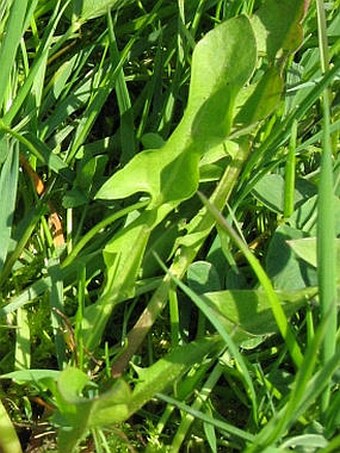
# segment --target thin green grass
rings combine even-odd
[[[320,171],[320,182],[318,204],[318,223],[317,238],[318,272],[320,299],[323,320],[329,318],[328,331],[324,340],[323,357],[324,363],[328,362],[335,352],[336,344],[337,320],[337,313],[336,300],[337,296],[336,279],[336,249],[334,245],[335,237],[334,187],[333,174],[333,156],[330,129],[330,92],[328,88],[325,88],[322,96],[323,126],[322,153]],[[320,58],[322,73],[327,73],[329,69],[329,55],[327,39],[327,29],[326,20],[323,2],[317,0],[318,34],[319,38]],[[328,409],[331,392],[329,387],[324,394],[322,404],[324,412]]]

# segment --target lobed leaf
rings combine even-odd
[[[231,128],[234,104],[237,93],[250,77],[256,65],[256,44],[254,34],[249,21],[244,15],[227,21],[205,35],[195,48],[193,53],[191,82],[187,109],[179,125],[164,146],[157,150],[147,150],[134,157],[126,166],[111,177],[97,193],[96,198],[107,199],[124,198],[138,192],[147,192],[151,197],[150,209],[157,208],[165,203],[176,203],[191,197],[197,188],[199,175],[198,169],[199,157],[213,145],[222,144],[226,139]],[[244,53],[239,53],[239,40],[247,42]],[[233,64],[237,58],[238,64]]]

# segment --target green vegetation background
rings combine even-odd
[[[23,451],[270,452],[335,452],[340,450],[339,342],[338,315],[340,207],[339,112],[339,1],[275,0],[159,0],[155,2],[131,0],[0,0],[0,383],[0,451],[14,453]]]

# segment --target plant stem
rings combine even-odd
[[[122,374],[129,361],[141,344],[159,315],[166,306],[171,282],[171,275],[179,279],[182,279],[188,267],[192,262],[209,234],[215,225],[215,221],[205,207],[189,223],[187,236],[191,244],[181,245],[179,246],[175,255],[175,259],[169,269],[169,273],[165,277],[134,326],[127,335],[127,345],[123,352],[113,364],[112,369],[112,373],[113,377],[117,377]],[[209,201],[214,204],[218,209],[222,210],[229,198],[243,166],[249,156],[250,146],[250,140],[245,140],[241,143],[237,156],[226,170]]]
[[[294,120],[292,127],[291,133],[291,137],[289,145],[289,149],[287,159],[285,170],[285,182],[284,205],[284,218],[286,219],[290,217],[293,213],[294,209],[294,199],[295,181],[296,159],[295,155],[296,149],[297,127],[297,120]]]
[[[317,262],[320,302],[323,318],[328,317],[328,327],[323,346],[323,364],[327,363],[334,354],[336,347],[337,314],[336,309],[336,258],[335,235],[334,200],[333,170],[332,159],[332,152],[330,132],[330,95],[329,91],[326,87],[323,92],[322,100],[323,116],[323,142],[321,160],[318,207],[317,240]],[[327,37],[327,33],[324,2],[321,0],[317,0],[318,31],[321,69],[323,73],[328,73],[329,63]],[[330,387],[328,386],[322,397],[322,410],[324,414],[329,406],[330,398]]]

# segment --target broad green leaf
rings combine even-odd
[[[305,233],[305,235],[311,236],[315,236],[316,232],[316,227],[317,213],[316,209],[317,205],[317,195],[313,195],[315,196],[308,197],[306,201],[297,208],[292,215],[290,219],[290,224],[295,228]]]
[[[6,140],[3,138],[1,138],[0,143],[0,166],[4,163],[8,154],[8,145],[7,140]]]
[[[59,432],[59,449],[67,448],[67,451],[72,451],[89,429],[93,427],[122,422],[126,420],[152,398],[155,394],[168,388],[186,371],[195,364],[201,362],[206,355],[217,353],[223,344],[219,337],[209,337],[177,348],[148,368],[139,370],[139,377],[138,382],[132,393],[126,381],[119,380],[107,391],[95,398],[87,398],[82,395],[85,386],[90,383],[90,378],[77,368],[68,368],[61,372],[57,383],[56,398],[59,412],[55,417],[55,422],[62,426]]]
[[[317,267],[316,236],[312,238],[305,238],[293,240],[288,240],[287,243],[293,250],[296,255],[301,258],[305,261],[312,266],[316,268]]]
[[[199,161],[202,154],[215,146],[222,146],[226,140],[231,127],[235,97],[244,84],[249,80],[256,66],[256,42],[248,17],[241,16],[227,21],[205,35],[195,48],[193,54],[191,82],[189,92],[188,106],[180,123],[163,147],[159,149],[147,150],[138,154],[123,168],[112,176],[97,193],[96,198],[107,199],[125,198],[139,192],[146,192],[151,198],[147,209],[131,224],[124,228],[109,242],[104,251],[105,260],[108,270],[107,282],[103,298],[98,301],[95,308],[87,310],[86,317],[89,322],[86,328],[90,336],[87,344],[93,345],[95,338],[100,338],[99,332],[103,329],[114,304],[126,297],[132,297],[135,282],[151,232],[179,203],[191,197],[197,189],[199,180]],[[240,54],[239,50],[240,40],[247,43]],[[238,65],[233,64],[237,59]]]
[[[60,394],[64,400],[68,403],[78,403],[84,401],[85,399],[81,394],[85,386],[89,384],[90,380],[89,376],[80,370],[76,368],[69,367],[62,371],[58,379],[57,383]]]
[[[156,255],[161,261],[166,262],[172,254],[173,249],[173,245],[179,233],[180,227],[177,217],[168,221],[167,219],[155,229],[153,231],[149,238],[146,251],[143,259],[142,270],[143,279],[152,277],[160,273],[161,269],[158,261],[155,256]]]
[[[298,207],[291,217],[290,222],[296,229],[300,229],[307,233],[310,236],[316,236],[317,220],[317,195],[308,197],[304,203],[298,206]],[[339,236],[340,234],[340,197],[334,196],[333,204],[334,208],[335,223],[335,227],[336,235]]]
[[[63,207],[67,209],[69,208],[73,208],[78,207],[84,205],[88,203],[88,199],[86,195],[81,189],[75,187],[67,192],[63,197],[63,202],[62,200]]]
[[[239,147],[237,143],[232,141],[227,140],[220,144],[216,145],[218,146],[213,146],[205,152],[201,159],[199,164],[200,168],[200,182],[209,181],[219,180],[226,168],[230,163],[232,159],[236,157]]]
[[[172,275],[172,278],[178,287],[196,304],[199,309],[207,318],[216,329],[226,345],[242,373],[243,377],[252,400],[252,404],[255,411],[257,407],[257,399],[252,379],[246,364],[238,348],[239,344],[234,341],[232,330],[229,328],[231,323],[227,325],[223,322],[225,318],[215,315],[218,313],[205,303],[204,296],[198,295],[176,277]]]
[[[187,273],[187,278],[189,287],[198,294],[201,294],[205,292],[218,291],[221,287],[219,276],[215,268],[211,263],[204,261],[197,261],[189,266]]]
[[[98,156],[82,158],[79,162],[72,189],[65,194],[63,198],[63,206],[67,208],[79,206],[88,203],[93,191],[96,186],[96,181],[101,177],[108,159],[106,155],[100,155]]]
[[[267,174],[256,184],[252,192],[257,199],[262,203],[269,209],[274,212],[281,214],[283,213],[284,203],[284,180],[281,175],[275,174]]]
[[[192,135],[197,144],[202,147],[204,152],[213,146],[225,141],[231,129],[234,105],[237,94],[250,78],[256,66],[257,53],[255,37],[248,18],[241,16],[227,21],[207,34],[196,46],[193,55],[191,80],[187,110],[185,115],[193,117],[192,130]],[[239,49],[239,40],[247,44],[240,53]]]
[[[55,422],[60,425],[58,440],[60,451],[72,451],[85,435],[91,427],[101,426],[118,422],[125,421],[129,415],[129,407],[131,396],[131,391],[127,383],[122,380],[117,381],[110,389],[101,395],[90,398],[83,395],[84,388],[91,383],[90,378],[80,370],[76,368],[69,367],[60,373],[57,383],[57,388],[54,390],[58,408],[58,412],[54,418]]]
[[[164,140],[159,134],[150,132],[145,134],[141,137],[141,141],[144,148],[147,149],[158,149],[164,146],[165,145],[165,141]]]
[[[292,228],[287,225],[281,225],[276,230],[270,242],[266,258],[266,270],[272,281],[275,289],[289,290],[300,289],[306,286],[317,286],[317,279],[315,269],[297,257],[287,242],[289,240],[301,239],[307,236],[302,231]]]
[[[133,0],[72,0],[74,11],[81,21],[85,21],[99,17],[106,14],[112,9],[117,9],[133,3]]]
[[[254,187],[252,192],[255,197],[269,209],[274,212],[281,214],[283,213],[284,205],[284,180],[282,176],[278,174],[266,174]],[[296,210],[289,220],[290,224],[297,227],[297,229],[304,229],[306,232],[310,230],[304,228],[305,222],[311,221],[313,226],[312,216],[313,218],[313,209],[315,212],[315,202],[313,203],[312,198],[315,193],[316,187],[311,183],[301,178],[296,181],[296,188],[294,192],[294,203]],[[306,199],[306,206],[304,206],[304,199]]]
[[[156,210],[146,210],[125,228],[124,228],[108,242],[103,252],[105,263],[107,267],[107,280],[104,292],[101,298],[93,305],[91,305],[86,309],[83,320],[83,333],[87,347],[91,349],[100,339],[106,324],[108,317],[112,310],[113,306],[125,299],[133,297],[135,292],[135,284],[149,238],[152,230],[159,223]],[[160,213],[162,216],[162,209]]]
[[[147,150],[137,155],[121,170],[112,176],[97,193],[96,198],[109,199],[123,198],[138,192],[147,192],[151,197],[150,208],[157,208],[164,203],[175,203],[193,196],[198,184],[198,164],[200,155],[212,147],[222,143],[226,140],[231,127],[234,103],[236,95],[252,74],[256,63],[256,45],[253,31],[247,18],[242,16],[227,21],[208,33],[197,45],[193,53],[191,80],[187,109],[181,122],[164,146],[157,150]],[[241,54],[239,51],[239,41],[248,42]],[[233,63],[237,60],[238,64]]]
[[[280,444],[280,449],[286,449],[287,452],[290,449],[296,450],[300,448],[304,451],[312,450],[317,451],[322,448],[326,448],[329,443],[327,439],[323,435],[319,434],[304,434],[302,435],[294,436],[285,441],[281,446]]]
[[[237,330],[251,335],[267,335],[278,331],[277,325],[273,316],[270,302],[266,293],[262,290],[226,290],[215,292],[205,293],[203,297],[206,304],[212,308],[221,319],[225,318],[226,324],[231,323],[231,329],[230,333],[234,332],[235,337],[238,338]],[[287,316],[290,316],[304,305],[309,297],[313,297],[316,293],[316,289],[308,289],[299,291],[277,291],[277,294],[282,302],[282,306]],[[240,338],[245,337],[242,334]]]
[[[54,421],[60,425],[58,436],[58,446],[60,451],[68,451],[73,452],[78,443],[86,434],[88,430],[88,420],[90,415],[91,405],[91,401],[80,395],[86,385],[90,383],[90,378],[79,369],[69,367],[62,371],[58,379],[55,394],[58,410],[54,417]]]
[[[315,236],[310,238],[305,238],[293,240],[288,240],[287,242],[297,256],[305,261],[312,266],[316,268],[317,266],[317,240]],[[335,239],[335,246],[337,250],[337,275],[340,275],[340,239]]]
[[[128,384],[122,379],[117,381],[116,381],[112,387],[93,401],[89,423],[89,427],[103,426],[124,421],[128,419],[131,414],[130,413],[129,409],[131,402],[131,390]]]
[[[277,58],[281,58],[287,54],[295,51],[302,42],[303,32],[301,24],[307,3],[307,0],[286,0],[283,2],[270,0],[266,0],[262,6],[251,19],[255,32],[258,48],[260,54],[266,54],[271,61]]]
[[[110,241],[109,241],[104,250],[104,258],[108,271],[108,283],[114,281],[116,287],[124,287],[124,297],[129,297],[134,285],[144,252],[152,230],[157,221],[156,211],[146,211],[124,229]],[[129,284],[125,283],[125,278],[129,278]],[[128,250],[130,253],[123,253]],[[133,243],[133,248],[130,247]]]
[[[159,150],[147,150],[137,155],[121,170],[112,176],[97,193],[96,198],[107,199],[115,199],[124,198],[139,192],[146,192],[151,195],[152,201],[149,208],[159,208],[163,203],[180,201],[192,196],[197,187],[199,174],[198,169],[199,156],[193,147],[188,147],[184,150],[180,144],[182,153],[178,153],[179,140],[169,139],[165,146]]]
[[[259,121],[264,119],[275,110],[280,102],[283,89],[283,80],[278,70],[274,67],[268,69],[257,83],[241,90],[240,95],[237,100],[241,105],[235,119],[234,127],[237,131],[238,128],[249,128],[250,125],[255,124]],[[243,96],[247,96],[244,102],[240,102]]]

